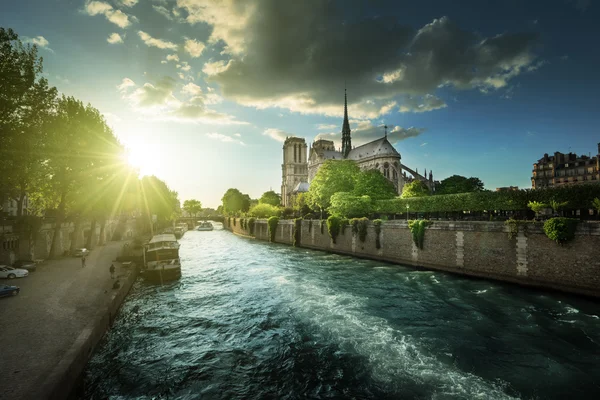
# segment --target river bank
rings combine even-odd
[[[274,242],[403,265],[449,272],[464,275],[600,298],[600,262],[598,250],[600,246],[600,223],[587,221],[578,225],[573,240],[561,245],[548,238],[540,225],[517,226],[515,232],[509,232],[510,228],[501,222],[449,221],[434,221],[424,229],[421,248],[416,245],[406,221],[398,220],[382,222],[379,227],[368,221],[364,226],[365,234],[362,238],[349,226],[341,229],[335,241],[331,238],[325,221],[315,220],[279,220],[273,236]],[[240,219],[226,220],[225,227],[236,234],[248,235],[260,240],[270,241],[270,235],[266,220],[255,220],[251,232],[247,222]]]
[[[22,287],[19,296],[2,299],[0,314],[2,329],[0,333],[0,343],[11,343],[2,347],[3,372],[0,376],[0,399],[63,399],[68,397],[76,386],[85,366],[95,347],[112,323],[125,297],[137,277],[137,268],[124,266],[114,261],[119,253],[124,242],[110,242],[93,250],[87,258],[86,267],[82,269],[80,258],[68,257],[44,262],[28,278],[1,282]],[[116,268],[116,276],[121,284],[120,289],[112,289],[114,281],[110,276],[109,269],[112,262]]]

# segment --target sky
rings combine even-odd
[[[328,138],[340,146],[345,87],[347,91],[353,146],[383,137],[383,125],[388,125],[389,139],[402,156],[402,163],[417,171],[432,170],[436,181],[455,174],[479,177],[488,189],[506,186],[531,187],[531,165],[546,153],[567,152],[596,155],[600,134],[597,117],[600,104],[599,4],[590,0],[414,1],[152,0],[5,0],[0,15],[0,26],[14,29],[23,41],[37,44],[44,61],[44,75],[62,93],[90,103],[101,111],[121,142],[128,148],[130,161],[145,174],[155,174],[179,193],[180,200],[199,199],[205,207],[217,207],[226,189],[234,187],[256,199],[270,189],[280,192],[283,139],[287,136],[304,137],[309,145],[317,138]]]

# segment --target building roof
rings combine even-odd
[[[339,160],[343,159],[342,153],[338,151],[328,150],[327,150],[320,153],[323,159],[334,159]]]
[[[353,160],[357,161],[366,158],[376,156],[385,156],[400,157],[400,155],[387,139],[387,136],[382,138],[378,139],[360,146],[353,148],[349,153],[347,158]]]
[[[307,182],[299,182],[295,187],[292,192],[293,193],[299,193],[308,192],[309,188],[309,183]]]

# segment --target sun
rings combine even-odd
[[[125,155],[126,161],[130,166],[138,170],[140,176],[151,175],[155,175],[160,169],[160,158],[158,157],[158,153],[154,147],[143,142],[141,143],[136,143],[135,145],[127,146]]]

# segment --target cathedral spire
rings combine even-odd
[[[343,158],[347,158],[348,155],[351,149],[351,132],[348,119],[347,104],[347,99],[346,88],[345,91],[344,115],[342,131],[342,154]]]

